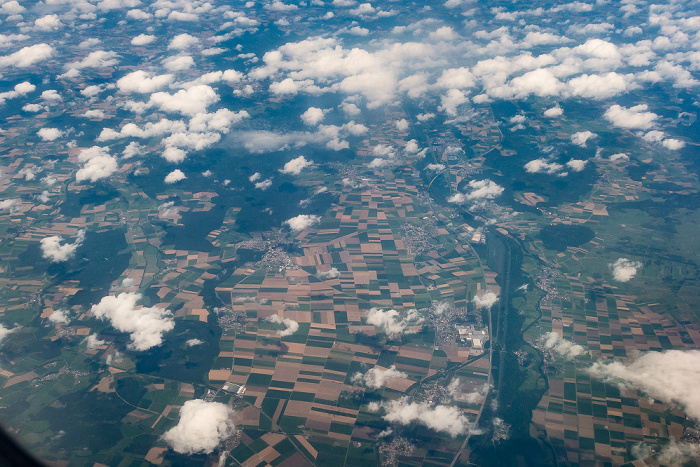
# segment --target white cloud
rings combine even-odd
[[[67,243],[61,245],[63,238],[60,236],[52,236],[44,238],[40,241],[40,245],[42,252],[42,257],[49,260],[54,263],[66,261],[74,257],[76,250],[82,245],[85,235],[85,230],[79,230],[73,244]]]
[[[587,164],[588,160],[570,159],[566,164],[567,167],[571,170],[575,172],[580,172],[584,169]]]
[[[189,454],[202,453],[209,454],[216,449],[221,442],[232,435],[235,427],[233,421],[233,410],[227,405],[216,402],[208,402],[198,399],[186,401],[180,410],[178,424],[163,435],[163,439],[175,451],[182,454]]]
[[[690,417],[700,421],[700,397],[697,389],[700,385],[700,350],[674,350],[659,352],[648,352],[635,358],[626,364],[618,361],[595,363],[587,370],[594,376],[610,382],[616,382],[623,386],[638,389],[653,397],[668,403],[679,404]]]
[[[49,321],[55,324],[67,325],[70,321],[67,310],[54,310],[48,318]]]
[[[544,335],[544,340],[543,344],[545,348],[553,350],[558,354],[567,359],[573,359],[576,357],[585,353],[584,347],[569,341],[563,338],[556,332],[552,331]]]
[[[173,38],[167,48],[170,50],[184,50],[200,44],[200,40],[195,37],[185,33],[177,35]]]
[[[63,135],[62,131],[56,128],[44,128],[46,127],[38,129],[37,135],[44,141],[53,141],[57,139]]]
[[[504,190],[504,188],[492,181],[487,179],[478,181],[472,179],[468,184],[471,189],[471,191],[465,194],[458,192],[448,198],[447,202],[461,204],[467,201],[470,201],[482,199],[492,199],[501,194]]]
[[[676,466],[683,465],[695,458],[700,457],[700,445],[686,442],[681,442],[671,439],[669,443],[663,447],[657,458],[660,465]]]
[[[606,99],[620,94],[626,91],[629,87],[626,77],[614,72],[610,72],[605,75],[590,75],[584,74],[572,79],[567,83],[571,90],[572,95],[577,97],[597,99]]]
[[[105,341],[99,339],[96,334],[92,334],[88,336],[86,340],[87,344],[87,349],[90,350],[95,350],[96,348],[105,344]]]
[[[181,56],[169,57],[162,61],[163,65],[167,70],[172,72],[179,71],[183,71],[188,69],[194,66],[194,60],[191,56],[185,55],[179,55]]]
[[[96,146],[84,150],[78,155],[78,160],[84,164],[76,173],[76,181],[81,182],[87,180],[94,182],[100,179],[107,178],[117,171],[118,165],[116,158],[110,155],[107,148]]]
[[[677,150],[682,148],[685,146],[685,142],[682,141],[677,139],[666,139],[662,141],[662,145],[666,148],[670,150]]]
[[[264,5],[264,8],[271,11],[287,12],[299,9],[296,5],[290,4],[285,4],[278,0],[276,0],[271,3]]]
[[[464,89],[473,87],[476,83],[476,79],[469,69],[464,67],[459,68],[444,69],[441,75],[436,82],[436,86],[447,89]]]
[[[171,83],[173,79],[173,75],[169,74],[159,75],[142,70],[138,70],[124,76],[118,80],[116,84],[118,89],[123,92],[151,93],[166,86]]]
[[[144,34],[140,34],[131,39],[131,44],[137,46],[142,46],[147,45],[152,43],[157,39],[156,36]]]
[[[202,340],[195,338],[191,338],[193,339],[188,339],[185,343],[186,347],[191,347],[200,345],[204,343]]]
[[[47,32],[50,31],[55,31],[63,27],[63,23],[59,19],[58,15],[54,14],[50,14],[39,18],[35,20],[34,26],[34,30]]]
[[[426,169],[432,171],[441,171],[445,170],[446,166],[443,164],[439,164],[431,163],[426,166]]]
[[[633,278],[637,273],[638,269],[642,267],[641,263],[637,261],[633,261],[626,258],[620,258],[613,263],[608,264],[612,268],[613,276],[614,280],[621,282],[627,282]]]
[[[382,403],[382,407],[385,411],[383,418],[390,422],[402,425],[408,425],[412,423],[419,423],[433,430],[447,433],[454,437],[471,431],[476,432],[475,428],[459,408],[443,405],[437,405],[433,406],[427,402],[409,402],[408,397],[403,397],[399,399]]]
[[[329,279],[339,277],[340,273],[337,268],[333,267],[326,271],[317,271],[317,277],[318,277],[322,279]]]
[[[301,214],[284,222],[284,224],[288,225],[293,231],[298,232],[304,230],[309,227],[319,222],[320,222],[320,217],[316,215]]]
[[[590,131],[585,131],[581,132],[574,133],[571,137],[572,144],[582,147],[586,147],[586,144],[589,139],[594,138],[598,136],[597,134]]]
[[[610,156],[610,161],[613,162],[622,160],[626,161],[629,160],[629,156],[626,154],[622,153],[618,153]]]
[[[126,159],[139,155],[143,155],[145,151],[145,147],[134,141],[131,141],[125,148],[121,156]]]
[[[261,178],[261,174],[258,172],[256,172],[250,176],[249,179],[250,182],[255,182]]]
[[[468,102],[469,100],[463,92],[458,89],[450,89],[445,95],[441,96],[441,104],[438,108],[438,110],[443,111],[451,116],[457,116],[457,107]]]
[[[142,128],[132,123],[128,123],[121,127],[119,132],[108,128],[104,128],[96,140],[100,141],[108,141],[120,138],[128,137],[147,138],[163,135],[169,133],[185,132],[187,128],[185,124],[181,121],[174,121],[166,119],[162,119],[157,122],[148,122]]]
[[[14,213],[20,210],[21,206],[21,201],[18,199],[5,199],[0,202],[0,212],[5,212]]]
[[[162,344],[163,340],[163,334],[174,328],[174,323],[168,310],[157,307],[145,307],[137,309],[136,304],[142,297],[140,293],[125,292],[114,296],[107,296],[102,298],[100,302],[91,308],[93,316],[102,320],[108,319],[112,326],[121,332],[126,332],[130,334],[131,341],[128,347],[138,351],[144,351]]]
[[[501,194],[504,190],[504,188],[492,181],[487,179],[483,180],[471,180],[468,185],[472,190],[467,194],[467,198],[471,200],[478,199],[485,199],[483,198],[491,199]]]
[[[118,64],[117,55],[115,52],[111,51],[98,50],[90,53],[84,59],[69,64],[65,66],[68,69],[78,70],[86,68],[98,68],[111,67]]]
[[[556,106],[548,109],[544,111],[544,116],[549,118],[553,118],[561,116],[563,114],[563,110],[560,106]]]
[[[152,19],[153,15],[149,13],[139,9],[132,9],[127,12],[126,16],[129,18],[137,20],[148,20]],[[133,44],[136,45],[144,45],[142,44]]]
[[[297,175],[301,173],[304,168],[309,167],[313,165],[313,161],[308,160],[307,161],[303,155],[298,157],[287,162],[281,170],[280,168],[280,172],[286,174]]]
[[[101,120],[107,117],[103,110],[97,109],[93,109],[85,112],[81,115],[82,117],[92,119],[97,119]]]
[[[364,375],[360,372],[355,373],[350,380],[356,384],[364,384],[367,388],[377,389],[383,387],[392,380],[398,378],[408,378],[407,374],[396,369],[395,365],[392,365],[388,368],[384,368],[377,366],[370,369]]]
[[[180,90],[172,95],[166,92],[158,92],[151,95],[149,100],[149,104],[167,112],[178,112],[184,115],[194,116],[199,113],[205,113],[208,106],[219,101],[219,97],[212,87],[205,85],[196,85],[184,90]]]
[[[10,15],[18,14],[23,12],[27,9],[15,0],[11,0],[3,3],[1,9],[2,13]]]
[[[26,68],[34,65],[51,57],[55,49],[47,44],[41,43],[25,47],[16,52],[9,55],[0,57],[0,67],[5,66],[15,66],[21,68]]]
[[[164,182],[168,184],[173,184],[182,180],[186,179],[186,177],[184,173],[179,169],[176,169],[165,176]]]
[[[397,130],[401,132],[406,132],[409,128],[409,122],[405,119],[401,119],[394,122]]]
[[[619,105],[613,105],[605,112],[604,117],[616,127],[628,129],[640,129],[645,130],[652,127],[659,116],[655,113],[647,111],[648,107],[645,103],[630,108],[626,108]]]
[[[314,126],[318,124],[323,120],[325,113],[326,112],[322,109],[314,107],[309,107],[301,116],[302,121],[307,125]]]
[[[187,153],[183,150],[179,148],[171,146],[169,146],[164,149],[162,153],[162,157],[169,162],[174,163],[179,163],[185,160]]]
[[[0,325],[0,343],[6,339],[8,335],[20,328],[17,327],[10,329],[1,324]]]
[[[27,104],[22,107],[23,111],[35,113],[44,111],[49,110],[48,107],[40,105],[41,104]]]
[[[488,291],[480,295],[476,295],[473,299],[473,301],[478,308],[485,308],[490,309],[499,299],[498,295],[493,292]]]
[[[281,318],[279,315],[275,314],[266,319],[272,323],[284,325],[286,329],[278,331],[278,337],[284,337],[291,336],[298,330],[299,326],[298,322],[290,318]]]
[[[549,162],[545,159],[539,158],[529,162],[524,165],[525,170],[529,173],[544,173],[553,174],[561,170],[563,167],[562,165],[554,162]]]
[[[405,333],[409,333],[409,326],[417,325],[423,322],[423,317],[414,309],[409,309],[402,318],[400,314],[396,309],[385,310],[374,307],[369,310],[367,317],[367,323],[383,329],[384,333],[391,339],[395,339]]]
[[[264,191],[271,187],[272,185],[272,180],[273,179],[269,178],[255,183],[254,186],[255,188]]]

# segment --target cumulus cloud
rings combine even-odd
[[[55,31],[63,27],[63,23],[59,19],[58,15],[54,14],[46,15],[35,20],[34,25],[34,29],[38,31],[48,32],[49,31]]]
[[[560,106],[556,106],[548,109],[544,111],[544,116],[549,118],[553,118],[561,116],[563,114],[563,110]]]
[[[572,144],[582,147],[586,147],[587,140],[594,138],[598,136],[597,134],[590,131],[585,131],[581,132],[574,133],[571,137]]]
[[[96,334],[92,334],[88,336],[86,340],[87,344],[87,349],[90,350],[95,350],[96,348],[105,344],[105,341],[99,339],[97,335]]]
[[[301,173],[304,168],[309,167],[313,165],[313,161],[308,160],[307,161],[303,155],[298,157],[287,162],[281,170],[280,168],[280,172],[286,174],[297,175]]]
[[[483,180],[471,180],[468,185],[470,187],[470,191],[465,194],[461,193],[457,193],[449,198],[448,197],[448,202],[460,204],[469,201],[485,199],[492,199],[503,193],[504,188],[492,181],[487,179]]]
[[[583,171],[588,162],[587,160],[571,159],[566,163],[566,167],[572,171],[575,172],[579,172]]]
[[[0,343],[4,341],[6,339],[8,335],[15,331],[19,329],[18,327],[12,328],[13,329],[8,328],[1,324],[0,325]]]
[[[302,121],[307,125],[313,126],[319,124],[323,119],[326,112],[322,109],[314,107],[309,107],[301,116]]]
[[[57,139],[63,135],[62,131],[56,128],[47,128],[45,127],[38,130],[37,135],[44,141],[53,141]]]
[[[233,421],[233,409],[226,405],[216,402],[207,402],[203,400],[196,399],[186,401],[180,409],[178,424],[163,435],[163,440],[175,451],[181,454],[191,454],[200,453],[209,454],[217,448],[220,443],[232,435],[235,427]]]
[[[294,231],[297,232],[304,230],[309,227],[319,222],[320,222],[320,217],[316,215],[301,214],[284,222],[287,225]]]
[[[610,156],[610,161],[612,162],[621,161],[625,161],[629,160],[629,156],[627,154],[621,153],[617,153]]]
[[[170,50],[174,49],[177,50],[184,50],[192,47],[196,45],[200,44],[200,40],[195,37],[185,33],[176,36],[172,39],[167,48]]]
[[[480,295],[474,296],[473,301],[478,308],[485,308],[490,309],[499,299],[498,295],[493,292],[488,291]]]
[[[107,148],[96,146],[82,150],[78,156],[78,160],[83,163],[82,167],[76,172],[76,181],[81,182],[87,180],[94,182],[101,179],[107,178],[117,171],[118,165],[116,158],[110,155]]]
[[[670,150],[677,150],[682,148],[685,146],[685,142],[675,139],[670,139],[670,138],[662,141],[662,145],[666,148]]]
[[[48,318],[49,322],[56,324],[67,325],[70,321],[67,310],[54,310]]]
[[[167,58],[162,61],[164,67],[169,71],[173,72],[186,70],[194,66],[194,60],[191,56],[187,55],[180,55],[176,56]]]
[[[657,457],[657,460],[660,465],[668,465],[670,466],[683,465],[694,458],[700,457],[700,445],[691,443],[679,442],[675,440],[671,440],[667,445],[665,445]]]
[[[529,173],[544,173],[553,174],[560,171],[563,167],[562,165],[554,162],[548,162],[546,159],[540,158],[530,161],[524,165],[525,170]]]
[[[339,277],[340,273],[337,268],[333,267],[325,271],[318,271],[316,275],[320,278],[323,279],[329,279]]]
[[[614,280],[621,282],[627,282],[633,278],[637,273],[638,269],[642,267],[641,263],[637,261],[633,261],[626,258],[619,258],[613,263],[608,264],[612,268],[613,276]]]
[[[43,91],[40,97],[43,100],[50,102],[59,102],[63,100],[56,90],[47,90]]]
[[[55,49],[47,44],[41,43],[25,47],[16,52],[9,55],[0,57],[0,67],[13,66],[20,68],[26,68],[34,65],[51,57]]]
[[[185,343],[186,347],[191,347],[200,345],[204,343],[202,340],[195,338],[191,338],[193,339],[188,339]]]
[[[274,314],[266,319],[272,323],[284,325],[286,329],[278,331],[278,337],[285,337],[293,335],[297,331],[299,327],[299,323],[291,318],[283,318],[276,314]]]
[[[115,66],[118,62],[118,56],[115,52],[111,51],[98,50],[90,53],[83,59],[66,65],[67,70],[79,70],[87,68],[102,68]]]
[[[667,350],[662,352],[648,352],[636,357],[627,363],[617,361],[607,362],[596,362],[587,370],[595,377],[611,382],[616,382],[622,386],[634,388],[642,391],[653,397],[668,403],[679,404],[690,417],[700,421],[700,399],[697,389],[700,385],[700,350]]]
[[[152,43],[156,40],[156,36],[144,34],[140,34],[131,39],[131,44],[137,46],[142,46],[147,45]]]
[[[560,336],[557,332],[552,331],[544,335],[544,340],[543,344],[546,349],[552,350],[561,356],[567,359],[573,359],[576,357],[585,353],[584,347],[569,341]]]
[[[472,431],[476,432],[476,428],[469,422],[467,418],[461,410],[455,407],[443,405],[432,405],[427,402],[409,402],[408,397],[403,397],[399,399],[382,403],[382,407],[385,412],[383,418],[392,423],[396,423],[402,425],[409,425],[413,423],[419,423],[433,430],[447,433],[454,437]]]
[[[131,292],[125,292],[114,296],[107,296],[102,298],[100,302],[91,308],[93,316],[102,320],[109,320],[112,326],[121,332],[129,333],[131,341],[128,347],[138,351],[144,351],[162,344],[163,340],[163,334],[175,328],[169,310],[157,307],[148,307],[136,308],[136,303],[142,299],[142,294]]]
[[[154,106],[166,112],[177,112],[186,115],[193,116],[199,113],[205,113],[208,106],[219,101],[219,97],[212,87],[207,85],[202,84],[193,86],[187,89],[180,90],[172,95],[166,92],[158,92],[151,95],[149,101],[149,105]]]
[[[176,169],[171,172],[167,174],[164,180],[165,183],[169,184],[173,184],[187,178],[185,174],[179,169]]]
[[[377,327],[382,328],[386,335],[391,339],[395,339],[406,333],[410,333],[409,326],[417,325],[423,322],[423,317],[414,309],[408,310],[403,316],[395,309],[385,310],[374,307],[369,310],[367,317],[367,323]]]
[[[351,381],[356,384],[364,384],[367,388],[377,389],[383,387],[392,380],[398,378],[408,378],[407,374],[396,369],[395,365],[391,365],[389,368],[385,368],[377,366],[369,370],[365,373],[357,372],[352,376]]]
[[[142,70],[138,70],[124,76],[117,81],[117,87],[121,92],[151,93],[166,86],[172,82],[173,78],[172,74],[156,75],[153,73]]]
[[[621,94],[630,88],[629,78],[614,72],[611,72],[604,75],[590,75],[584,74],[580,76],[573,78],[567,83],[573,96],[584,98],[601,99],[606,99]]]
[[[645,130],[652,127],[659,116],[655,113],[647,111],[649,107],[645,104],[640,104],[630,108],[626,108],[619,105],[613,105],[605,112],[604,117],[616,127],[627,129],[638,129]]]
[[[0,202],[0,213],[14,213],[20,210],[21,205],[21,201],[18,199],[5,199]]]
[[[76,251],[83,243],[85,235],[85,230],[79,230],[73,244],[69,243],[61,244],[64,239],[60,236],[52,236],[44,238],[40,241],[40,246],[42,253],[42,257],[49,260],[54,263],[66,261],[74,257]]]

